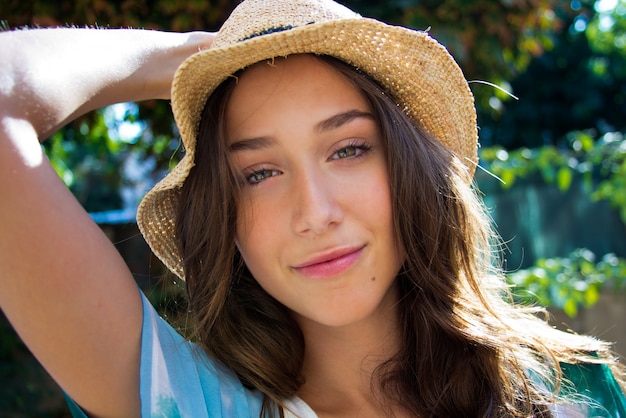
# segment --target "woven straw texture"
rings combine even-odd
[[[219,84],[238,70],[267,59],[301,53],[310,53],[334,56],[365,72],[384,86],[403,108],[404,112],[438,139],[458,156],[467,166],[469,183],[477,163],[477,137],[476,116],[473,98],[463,74],[447,50],[426,33],[388,25],[372,19],[364,18],[331,0],[246,0],[236,8],[217,34],[212,47],[188,58],[177,70],[172,87],[172,107],[186,153],[177,166],[145,196],[140,205],[137,217],[140,230],[155,254],[179,277],[184,279],[182,262],[174,229],[174,219],[180,187],[193,166],[197,134],[202,110],[208,97]]]

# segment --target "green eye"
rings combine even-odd
[[[281,173],[277,170],[261,169],[259,170],[255,170],[246,176],[247,183],[251,185],[256,185],[270,177],[276,176]]]
[[[358,143],[350,144],[339,149],[334,152],[329,160],[351,159],[360,157],[369,151],[371,148],[368,144],[359,142]]]
[[[346,158],[351,157],[356,155],[357,151],[356,147],[354,146],[350,146],[344,148],[336,152],[338,158]]]

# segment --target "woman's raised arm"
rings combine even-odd
[[[72,119],[86,112],[112,103],[157,98],[168,98],[171,81],[176,68],[186,57],[210,45],[213,35],[208,33],[180,34],[138,30],[42,29],[0,33],[0,194],[0,306],[24,341],[48,371],[75,400],[93,416],[113,416],[126,417],[139,415],[139,357],[142,314],[140,297],[131,274],[114,247],[93,222],[56,175],[41,150],[39,142]]]

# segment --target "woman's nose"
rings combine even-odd
[[[294,182],[293,199],[293,216],[292,223],[294,231],[300,235],[304,235],[317,236],[322,235],[332,229],[334,225],[339,224],[343,219],[343,211],[338,194],[340,191],[336,184],[329,178],[317,173],[308,173],[301,176],[299,180]]]

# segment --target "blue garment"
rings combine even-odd
[[[584,402],[586,398],[590,401],[586,403],[586,417],[619,417],[626,418],[626,399],[622,391],[614,377],[610,369],[607,365],[585,364],[561,364],[561,365],[563,375],[571,384],[571,388],[565,388],[562,392],[566,395],[572,393],[575,398]]]
[[[210,359],[200,347],[186,340],[158,315],[146,297],[142,294],[143,316],[140,378],[141,416],[153,418],[215,418],[220,417],[259,418],[263,396],[259,391],[246,389],[233,372],[217,361]],[[556,405],[551,409],[554,416],[559,418],[584,417],[626,417],[626,401],[608,366],[591,364],[577,365],[562,364],[565,377],[570,380],[578,402]],[[285,418],[317,418],[312,409],[300,399],[294,398],[285,402],[290,411],[285,411]],[[68,405],[74,418],[88,418],[85,413],[68,397]],[[587,400],[594,400],[597,405],[592,404]]]
[[[146,297],[142,293],[143,313],[142,340],[140,370],[141,416],[153,418],[172,418],[187,417],[191,418],[236,417],[259,417],[262,401],[262,394],[258,391],[247,390],[230,370],[214,360],[209,359],[205,352],[196,345],[186,340],[158,315]],[[89,418],[73,401],[67,399],[73,418]]]

